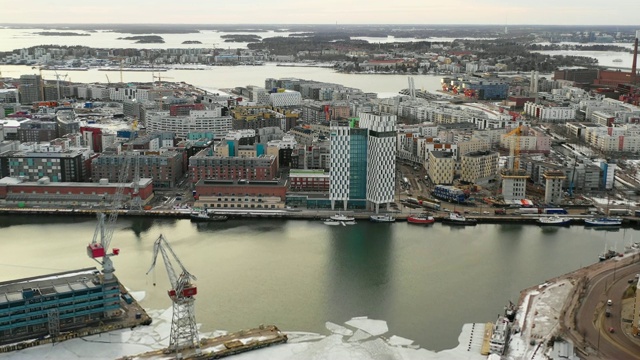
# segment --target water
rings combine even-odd
[[[552,56],[560,55],[565,56],[578,56],[594,58],[598,59],[598,65],[610,67],[631,69],[633,60],[633,53],[626,52],[606,51],[589,51],[567,50],[547,50],[543,51],[535,51],[535,52]],[[613,62],[617,59],[623,60],[620,62]]]
[[[183,81],[201,88],[208,89],[233,88],[237,86],[251,85],[264,86],[265,78],[280,78],[291,77],[335,83],[360,89],[366,92],[382,93],[381,98],[396,95],[399,90],[408,88],[407,75],[387,75],[353,74],[339,73],[330,68],[310,67],[287,67],[274,64],[268,64],[263,66],[216,66],[210,67],[205,70],[171,70],[160,73],[168,81]],[[120,75],[119,71],[99,71],[95,69],[85,71],[74,71],[60,70],[56,72],[61,75],[68,74],[67,80],[85,83],[98,82],[107,83],[107,75],[110,82],[120,82]],[[435,91],[441,88],[440,82],[442,75],[413,75],[416,89],[424,89],[428,91]],[[30,66],[22,66],[0,65],[0,72],[3,76],[16,78],[23,74],[37,74],[38,70],[34,69]],[[152,72],[145,72],[125,71],[123,75],[123,82],[152,82]],[[55,80],[55,71],[42,70],[43,76],[46,80]]]
[[[117,277],[130,289],[147,291],[147,297],[142,303],[146,308],[157,309],[170,307],[167,277],[160,259],[155,274],[145,275],[151,262],[153,242],[162,232],[190,272],[198,277],[197,318],[203,325],[203,330],[248,328],[263,323],[273,323],[287,330],[323,332],[326,320],[341,323],[355,316],[367,316],[386,320],[397,335],[413,339],[423,347],[439,350],[455,346],[462,323],[493,321],[508,300],[517,301],[520,290],[594,262],[604,249],[606,241],[620,250],[637,232],[631,230],[615,232],[589,230],[581,227],[542,229],[535,226],[503,225],[482,225],[466,228],[453,228],[438,224],[429,228],[405,223],[377,224],[362,222],[355,226],[331,227],[315,221],[231,220],[225,223],[193,224],[187,220],[149,219],[119,219],[112,246],[121,249],[121,254],[114,259]],[[97,265],[86,256],[85,247],[93,235],[95,221],[91,218],[70,218],[0,217],[0,281]]]

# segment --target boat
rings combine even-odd
[[[468,219],[464,216],[458,212],[451,212],[448,217],[443,218],[443,223],[451,225],[467,225],[474,226],[478,223],[476,219]]]
[[[341,221],[353,221],[356,219],[353,217],[349,217],[344,215],[340,213],[337,214],[330,217],[330,220]]]
[[[395,218],[388,214],[383,214],[385,215],[372,215],[370,216],[370,220],[371,222],[384,223],[390,223],[395,222]]]
[[[617,218],[601,217],[603,218],[585,219],[585,226],[600,227],[617,227],[622,225],[622,219],[618,218]]]
[[[407,220],[408,223],[417,224],[431,224],[435,222],[435,221],[434,217],[427,214],[420,214],[418,215],[413,215],[408,217]]]
[[[201,210],[199,211],[195,211],[191,212],[190,216],[190,220],[193,222],[205,222],[220,221],[224,221],[228,220],[228,217],[224,215],[212,215],[214,216],[209,215],[207,211],[205,210]]]
[[[539,225],[546,226],[561,226],[570,225],[572,219],[570,218],[556,216],[552,216],[550,217],[543,217],[538,219],[537,222]]]
[[[618,63],[619,63],[623,61],[622,59],[618,58],[617,58],[612,61]]]
[[[345,226],[350,225],[354,225],[356,224],[355,220],[343,221],[331,219],[327,219],[323,221],[325,225],[334,226],[338,226],[340,225]]]

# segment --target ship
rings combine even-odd
[[[537,223],[542,226],[563,226],[570,225],[572,219],[570,218],[556,216],[553,216],[549,217],[544,217],[537,219]]]
[[[371,222],[382,223],[390,223],[395,222],[395,218],[388,214],[383,214],[385,215],[372,215],[370,216],[370,220]]]
[[[598,227],[618,227],[622,225],[622,219],[618,218],[614,218],[602,217],[603,218],[585,219],[585,226]]]
[[[453,225],[461,225],[465,226],[467,225],[474,226],[478,223],[476,219],[469,219],[464,216],[458,212],[451,212],[448,217],[445,217],[442,222],[446,224]]]
[[[435,222],[435,221],[434,217],[427,214],[420,214],[418,215],[413,215],[408,217],[407,220],[408,223],[417,224],[431,224]]]
[[[220,221],[224,221],[228,220],[228,217],[224,215],[209,215],[207,211],[205,210],[201,210],[199,211],[195,211],[191,212],[190,216],[190,220],[193,222],[203,222]]]
[[[345,221],[350,222],[348,221],[353,221],[356,219],[353,217],[349,217],[344,215],[340,213],[339,213],[330,217],[330,220],[339,221]]]

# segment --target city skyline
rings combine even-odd
[[[176,7],[174,2],[141,0],[135,2],[115,0],[105,4],[84,4],[65,0],[57,1],[54,10],[47,0],[30,0],[30,9],[42,9],[42,11],[25,10],[22,2],[15,0],[5,0],[3,21],[7,24],[216,24],[422,24],[499,25],[638,25],[636,15],[640,10],[640,3],[626,3],[624,11],[617,7],[606,7],[594,0],[570,0],[561,3],[549,0],[542,0],[529,4],[517,4],[504,0],[489,0],[479,3],[457,0],[437,4],[414,0],[398,0],[391,5],[387,2],[356,0],[345,2],[337,0],[327,0],[320,6],[311,6],[307,3],[293,0],[279,0],[268,2],[253,0],[241,0],[231,3],[201,3],[196,7]],[[47,9],[56,11],[54,17]]]

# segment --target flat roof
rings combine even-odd
[[[25,294],[31,291],[36,294],[41,295],[69,292],[73,290],[81,290],[100,287],[91,280],[98,271],[96,267],[87,268],[26,278],[0,282],[0,304],[9,302],[22,301],[25,299]]]

